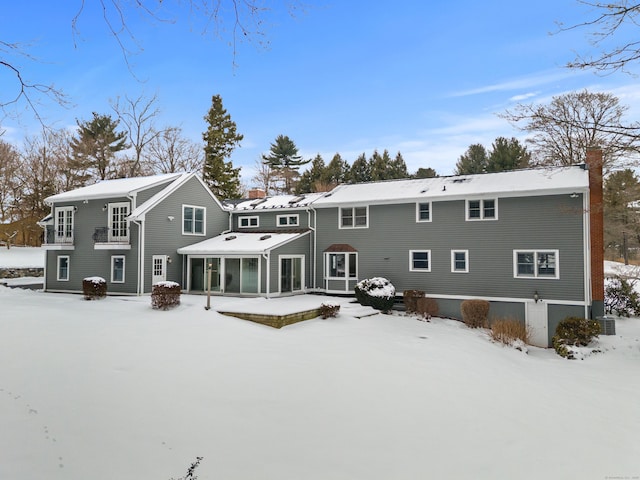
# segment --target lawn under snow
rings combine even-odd
[[[278,330],[204,310],[205,297],[183,295],[182,306],[167,312],[151,310],[149,298],[115,297],[89,302],[77,296],[0,288],[0,480],[166,480],[183,476],[196,455],[205,457],[196,472],[201,480],[219,480],[576,479],[637,478],[640,472],[640,319],[620,319],[616,325],[618,335],[599,338],[601,352],[578,362],[559,358],[553,351],[530,347],[528,354],[490,342],[485,331],[468,329],[456,321],[435,319],[427,323],[405,315],[377,315],[359,319],[342,312],[337,319],[307,321]],[[280,310],[281,300],[254,301],[272,313]],[[214,308],[230,299],[212,299]]]

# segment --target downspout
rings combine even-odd
[[[137,249],[138,257],[137,280],[137,295],[142,295],[144,291],[144,219],[142,220],[132,220],[132,222],[138,226],[138,242]],[[135,210],[137,203],[137,193],[133,193],[132,195],[127,195],[127,197],[131,202],[131,211]]]
[[[315,256],[316,248],[316,242],[315,211],[312,207],[307,208],[308,218],[308,226],[312,233],[312,238],[310,241],[311,256],[311,260],[309,263],[311,267],[312,288],[314,292],[316,289],[316,260]],[[313,217],[313,227],[311,221]]]
[[[266,254],[264,253],[263,252],[262,257],[266,260],[267,264],[266,273],[266,299],[270,298],[270,252],[269,250]]]

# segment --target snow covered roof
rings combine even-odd
[[[588,187],[588,171],[581,166],[530,169],[484,174],[408,180],[397,180],[346,185],[340,185],[314,202],[314,208],[332,207],[345,204],[360,204],[399,203],[407,201],[434,200],[450,200],[475,196],[486,196],[503,197],[524,195],[543,195],[575,191],[585,191]]]
[[[166,174],[143,177],[136,177],[101,181],[95,184],[83,187],[51,196],[45,199],[46,204],[51,204],[60,202],[119,197],[124,197],[138,191],[142,190],[171,181],[185,174],[181,173],[173,173],[171,174]]]
[[[225,254],[262,254],[296,239],[308,233],[255,233],[231,232],[230,233],[222,234],[195,244],[179,248],[177,252],[184,255],[202,255]]]
[[[320,193],[310,193],[298,195],[281,195],[256,199],[246,200],[238,203],[234,206],[230,206],[231,211],[251,211],[260,210],[283,209],[292,209],[306,207],[326,194],[322,192]]]

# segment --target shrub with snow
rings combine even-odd
[[[320,314],[323,319],[332,318],[336,317],[338,315],[340,308],[340,304],[326,303],[322,303],[320,307]]]
[[[105,298],[107,293],[107,283],[105,279],[101,277],[96,276],[84,278],[82,283],[83,287],[83,295],[86,300],[93,300],[98,299]]]
[[[608,279],[605,288],[605,313],[628,317],[640,315],[640,295],[635,288],[638,279],[631,279],[616,275],[615,277]]]
[[[181,287],[177,282],[165,281],[163,282],[158,282],[152,286],[151,300],[152,308],[156,309],[167,310],[180,304]]]
[[[388,279],[381,277],[376,277],[369,279],[365,279],[357,283],[354,289],[355,295],[357,300],[361,305],[370,306],[378,310],[384,311],[388,311],[392,309],[395,299],[395,288]]]
[[[560,356],[570,359],[579,358],[580,353],[580,349],[575,347],[586,347],[600,332],[600,326],[597,321],[576,317],[567,317],[558,324],[555,334],[552,339],[552,343],[555,350]]]

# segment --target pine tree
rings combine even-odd
[[[377,150],[374,150],[372,156],[369,160],[372,181],[379,181],[388,179],[388,168],[391,160],[388,152],[386,149],[381,156]]]
[[[349,170],[349,166],[347,162],[343,160],[339,153],[336,153],[326,168],[323,180],[326,184],[334,187],[346,181]]]
[[[436,171],[432,168],[429,167],[427,168],[420,167],[412,177],[418,179],[430,178],[434,178],[438,176]]]
[[[207,131],[203,133],[205,159],[202,177],[204,181],[215,195],[220,199],[233,198],[239,198],[241,194],[241,189],[239,173],[241,168],[234,168],[231,160],[225,161],[239,144],[243,138],[243,134],[238,134],[236,130],[236,124],[232,121],[229,113],[224,109],[220,95],[213,95],[212,100],[212,105],[204,119],[207,123]]]
[[[300,180],[296,186],[295,193],[297,194],[308,193],[317,191],[316,186],[317,182],[322,182],[325,175],[326,169],[325,163],[321,155],[319,154],[312,160],[310,168],[301,175]]]
[[[365,154],[363,153],[355,160],[351,166],[349,173],[349,183],[356,183],[369,182],[372,180],[371,173],[371,168],[369,163],[366,158]]]
[[[77,121],[78,129],[78,136],[72,139],[71,146],[73,157],[69,163],[69,168],[78,172],[80,183],[84,184],[91,179],[98,180],[104,180],[115,175],[114,161],[116,153],[130,147],[126,142],[127,132],[116,132],[119,122],[118,120],[113,120],[111,116],[94,113],[91,121]]]
[[[271,167],[276,173],[280,174],[284,181],[283,193],[292,193],[295,180],[299,175],[298,171],[299,167],[310,162],[312,160],[303,160],[298,153],[298,149],[294,142],[287,136],[282,135],[278,135],[274,143],[271,144],[270,150],[270,154],[262,156],[263,162]]]
[[[485,173],[488,160],[488,155],[484,146],[480,144],[472,144],[467,150],[459,159],[456,165],[456,169],[454,173],[457,175],[463,175]]]
[[[400,152],[398,152],[395,158],[389,163],[387,178],[390,179],[404,179],[409,177],[409,176],[406,164]]]
[[[486,172],[498,172],[524,168],[528,167],[531,159],[531,155],[523,145],[515,138],[508,139],[504,137],[497,137],[493,144],[487,160]]]

